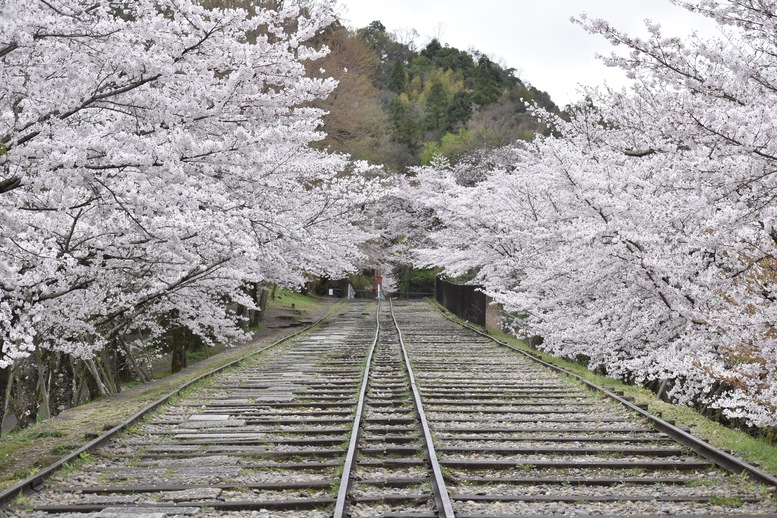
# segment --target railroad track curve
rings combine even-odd
[[[82,461],[54,474],[45,486],[0,509],[0,516],[206,516],[312,517],[461,518],[606,515],[611,516],[699,515],[777,516],[770,476],[757,482],[725,470],[670,436],[638,412],[575,380],[451,321],[424,302],[356,303],[343,316],[187,391]]]

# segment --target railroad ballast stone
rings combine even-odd
[[[456,325],[423,302],[399,302],[393,309],[402,333],[451,501],[457,517],[567,515],[777,515],[773,490],[727,473],[655,430],[632,411],[531,360]],[[375,332],[376,304],[354,303],[343,317],[243,364],[187,392],[93,454],[93,460],[61,472],[7,514],[12,517],[75,516],[161,516],[330,518],[352,425],[367,354]],[[438,516],[438,509],[405,368],[400,360],[399,336],[390,318],[392,308],[384,302],[358,446],[358,462],[349,488],[350,516]],[[80,506],[84,513],[71,513],[66,506]]]

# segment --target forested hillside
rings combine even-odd
[[[417,51],[415,43],[387,30],[378,20],[363,28],[351,29],[340,23],[331,24],[318,41],[332,49],[328,56],[310,65],[310,73],[322,77],[335,77],[339,82],[337,90],[327,99],[316,104],[330,113],[324,117],[326,137],[319,145],[332,150],[348,153],[354,158],[385,165],[391,171],[402,171],[409,166],[428,164],[434,155],[442,155],[454,162],[474,149],[504,146],[518,139],[532,140],[537,132],[547,131],[527,110],[527,102],[554,112],[559,111],[548,95],[517,78],[514,69],[504,68],[476,50],[468,51],[447,46],[434,39]]]

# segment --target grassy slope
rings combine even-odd
[[[317,302],[316,299],[293,292],[282,290],[278,290],[276,293],[275,298],[268,300],[269,307],[280,307],[291,308],[292,306],[296,309],[305,311],[315,306]]]

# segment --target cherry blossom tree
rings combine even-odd
[[[245,291],[247,283],[301,284],[309,274],[338,276],[353,269],[366,234],[351,224],[355,210],[376,198],[376,187],[362,175],[367,166],[310,148],[320,138],[321,111],[310,106],[337,87],[332,79],[308,77],[304,64],[327,53],[306,43],[333,20],[333,1],[326,0],[298,9],[207,9],[190,0],[138,0],[130,2],[63,0],[59,2],[6,0],[0,15],[0,368],[1,373],[26,358],[66,365],[65,370],[81,369],[99,391],[111,391],[110,377],[95,359],[108,350],[130,355],[130,342],[141,334],[147,342],[168,338],[170,330],[181,329],[207,343],[244,338],[238,315],[228,309],[227,300],[255,309],[255,302]]]
[[[629,91],[587,91],[586,100],[573,107],[569,123],[538,113],[554,125],[558,137],[539,138],[527,147],[508,147],[492,152],[490,161],[418,169],[421,191],[446,194],[426,197],[424,203],[444,225],[432,236],[437,246],[420,252],[420,263],[444,265],[451,274],[472,274],[494,298],[522,316],[523,332],[542,335],[545,349],[569,357],[585,358],[592,367],[640,382],[671,379],[670,395],[677,401],[710,405],[753,426],[777,425],[777,345],[774,327],[777,236],[775,229],[775,127],[771,109],[777,101],[777,80],[773,73],[776,45],[773,2],[727,1],[677,2],[712,18],[721,25],[722,38],[706,40],[694,35],[685,40],[664,37],[658,26],[648,25],[649,38],[640,40],[617,31],[604,21],[581,18],[579,24],[629,50],[607,58],[610,65],[622,67],[635,81]]]

